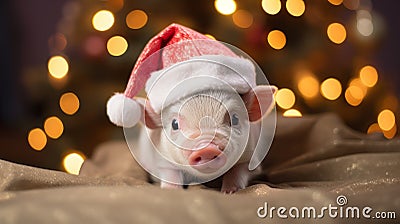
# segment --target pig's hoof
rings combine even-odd
[[[161,182],[160,186],[161,188],[170,189],[181,189],[182,187],[181,185],[169,183],[167,182]]]

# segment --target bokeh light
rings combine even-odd
[[[368,87],[372,87],[377,83],[378,79],[378,73],[376,69],[372,66],[370,65],[366,65],[368,66],[365,66],[360,70],[359,75],[361,81],[364,85]]]
[[[48,43],[50,49],[53,50],[61,51],[65,49],[67,45],[67,40],[64,34],[60,33],[56,33],[49,38]]]
[[[322,82],[320,90],[323,97],[324,97],[329,100],[335,100],[341,95],[342,89],[341,83],[336,79],[334,78],[329,78]]]
[[[302,117],[302,116],[301,112],[295,109],[290,109],[286,111],[283,113],[283,116],[288,117]]]
[[[47,142],[47,138],[45,134],[42,129],[38,128],[35,128],[30,131],[28,135],[28,142],[31,147],[35,150],[40,151],[46,146]]]
[[[294,105],[295,101],[295,96],[292,90],[291,90],[287,88],[283,88],[278,90],[275,96],[276,101],[279,107],[283,108],[284,109],[288,109],[292,107]]]
[[[369,11],[365,10],[358,10],[357,13],[357,29],[359,33],[363,36],[367,37],[371,35],[373,33],[374,29],[373,23],[372,20],[372,16]]]
[[[360,4],[360,0],[344,0],[343,3],[344,6],[348,9],[352,10],[356,10],[358,9]]]
[[[100,10],[93,16],[92,21],[93,28],[99,31],[105,31],[109,29],[113,26],[115,19],[114,20],[114,16],[111,11],[105,10]]]
[[[125,53],[128,47],[128,42],[123,37],[119,36],[112,36],[107,42],[107,49],[110,55],[115,56],[120,56]]]
[[[392,139],[397,133],[397,127],[395,124],[390,130],[386,131],[381,129],[378,123],[374,123],[370,125],[367,131],[368,134],[379,133],[383,133],[384,137],[386,137],[388,139]]]
[[[89,36],[84,42],[83,48],[85,51],[89,56],[98,57],[102,56],[104,54],[106,50],[105,41],[102,37],[98,36]]]
[[[59,103],[61,110],[68,115],[72,115],[76,113],[79,108],[80,105],[78,97],[73,93],[71,92],[67,92],[69,93],[64,93],[60,98]]]
[[[370,125],[367,131],[368,134],[377,133],[382,132],[382,131],[379,126],[378,123],[374,123]]]
[[[236,10],[237,6],[235,1],[233,0],[215,0],[214,5],[216,9],[220,14],[224,15],[228,15],[233,14]]]
[[[74,152],[67,154],[64,158],[62,163],[65,170],[67,172],[71,174],[78,175],[81,167],[83,163],[85,160],[85,156],[82,155],[82,154]]]
[[[44,129],[47,135],[51,138],[55,139],[59,138],[62,135],[64,128],[62,121],[57,117],[53,116],[45,120],[44,125]]]
[[[348,86],[350,87],[351,86],[355,86],[359,88],[362,92],[362,98],[366,96],[368,89],[368,87],[363,84],[360,78],[355,78],[350,81]]]
[[[383,131],[384,136],[388,139],[391,139],[396,135],[397,131],[397,127],[395,124],[391,129],[387,131]]]
[[[374,29],[373,24],[371,20],[366,18],[359,18],[361,19],[357,19],[357,29],[362,36],[366,36],[366,37],[371,35],[372,34]]]
[[[211,39],[216,40],[216,38],[210,34],[206,34],[204,35]]]
[[[388,131],[392,129],[395,124],[395,116],[393,112],[391,110],[385,109],[379,113],[378,118],[377,120],[380,128],[384,131]]]
[[[67,61],[64,57],[60,56],[54,56],[50,58],[48,62],[48,70],[50,75],[55,78],[60,79],[64,78],[67,74],[69,69],[69,66]]]
[[[293,16],[298,17],[302,15],[305,11],[305,4],[303,0],[287,0],[286,3],[286,7],[288,12]]]
[[[253,23],[253,17],[251,13],[245,10],[238,10],[232,15],[232,19],[235,25],[241,28],[249,28]]]
[[[297,86],[300,93],[306,98],[313,98],[317,96],[319,92],[319,83],[317,79],[312,75],[311,74],[307,74],[307,75],[302,76],[298,82]]]
[[[263,10],[267,13],[271,15],[276,15],[281,9],[281,1],[279,0],[262,0],[262,2],[261,2]]]
[[[361,89],[359,87],[355,86],[351,86],[347,88],[345,92],[345,98],[348,104],[352,106],[357,106],[362,102],[363,98],[363,93]]]
[[[338,23],[333,23],[329,25],[327,29],[327,34],[329,38],[332,42],[336,44],[340,44],[344,42],[346,38],[346,30],[344,26],[342,24]]]
[[[275,49],[278,50],[282,49],[286,44],[286,37],[284,33],[282,31],[278,30],[274,30],[268,33],[267,40],[270,46]]]
[[[147,15],[144,11],[140,10],[132,10],[126,17],[126,23],[129,28],[134,29],[139,29],[145,26],[148,20],[148,16]]]
[[[343,0],[327,0],[333,5],[339,5],[343,3]]]
[[[350,86],[349,86],[347,90],[348,90],[351,96],[356,99],[362,100],[364,98],[364,94],[362,90],[362,89],[357,86],[353,85],[352,85]]]

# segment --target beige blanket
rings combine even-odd
[[[203,186],[192,186],[185,190],[166,190],[148,182],[147,175],[132,158],[125,142],[110,142],[102,144],[90,159],[85,162],[79,176],[70,175],[62,172],[47,170],[20,165],[0,160],[0,224],[13,223],[246,223],[400,223],[400,218],[377,219],[378,216],[400,216],[400,140],[384,140],[380,135],[368,136],[350,130],[333,114],[298,118],[278,118],[277,131],[272,147],[263,164],[263,173],[251,182],[251,186],[233,195],[225,195],[218,192],[218,180],[211,184],[214,188]],[[370,218],[362,215],[368,208]],[[357,209],[359,213],[359,219],[355,213]]]

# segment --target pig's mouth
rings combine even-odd
[[[208,145],[204,146],[204,145],[199,149],[191,152],[188,157],[189,165],[195,169],[203,173],[212,173],[218,170],[224,166],[226,162],[226,156],[219,146],[213,143],[209,143]]]

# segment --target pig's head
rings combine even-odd
[[[247,144],[250,123],[259,121],[263,116],[270,111],[274,103],[273,95],[276,90],[274,86],[265,85],[263,86],[257,86],[247,93],[240,95],[232,92],[220,90],[206,90],[192,95],[163,109],[161,114],[156,114],[148,102],[146,103],[144,120],[143,121],[148,129],[163,129],[158,142],[157,148],[162,155],[169,160],[177,164],[183,165],[187,168],[186,171],[195,175],[208,175],[223,170],[229,169],[239,158]]]

